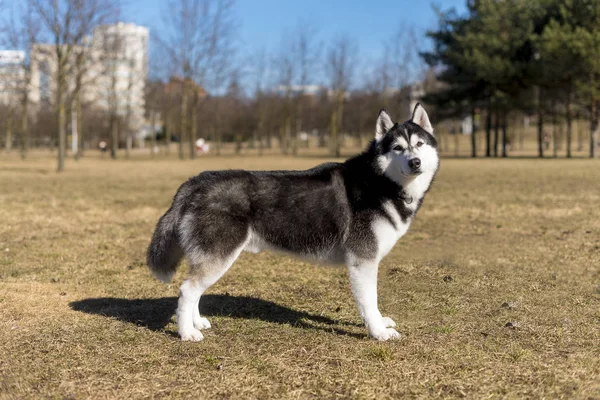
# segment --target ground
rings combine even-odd
[[[180,342],[173,317],[178,289],[186,270],[185,264],[169,286],[156,281],[145,266],[145,251],[158,218],[168,207],[177,187],[188,177],[206,169],[237,168],[260,169],[307,168],[325,160],[317,157],[207,157],[192,161],[159,158],[113,161],[90,155],[77,162],[69,159],[65,173],[56,174],[54,158],[41,154],[23,162],[14,155],[0,157],[0,398],[139,398],[143,397],[248,398],[434,398],[438,397],[499,398],[600,398],[600,162],[587,160],[495,160],[443,159],[441,171],[411,229],[381,264],[379,284],[381,313],[396,320],[402,340],[380,343],[369,339],[356,311],[344,267],[322,267],[271,253],[243,254],[228,273],[202,299],[201,310],[213,324],[201,343]]]

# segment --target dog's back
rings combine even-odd
[[[342,173],[342,164],[329,163],[307,171],[253,171],[233,170],[204,172],[190,179],[181,186],[170,208],[159,221],[148,251],[148,263],[159,280],[168,281],[172,275],[178,262],[184,254],[200,263],[202,257],[226,257],[240,247],[244,250],[255,252],[266,249],[271,249],[330,262],[342,262],[339,256],[339,248],[348,231],[350,214]]]

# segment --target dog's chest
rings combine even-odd
[[[391,201],[383,203],[384,211],[389,218],[377,217],[372,223],[372,230],[376,238],[379,258],[381,258],[388,254],[398,240],[407,232],[411,222],[412,222],[412,216],[403,221],[398,211]]]

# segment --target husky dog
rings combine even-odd
[[[179,188],[169,209],[159,220],[147,253],[148,265],[158,279],[167,282],[171,279],[181,258],[187,256],[190,266],[189,277],[181,285],[177,311],[178,332],[182,340],[197,341],[204,339],[201,330],[211,326],[208,320],[198,312],[201,295],[227,271],[242,251],[274,250],[304,258],[330,263],[345,263],[348,267],[351,286],[360,315],[372,337],[378,340],[398,339],[399,333],[393,328],[396,324],[391,318],[382,316],[378,308],[377,291],[378,263],[406,232],[420,207],[439,166],[437,144],[427,113],[421,104],[417,104],[411,119],[402,124],[394,123],[384,110],[380,111],[376,124],[375,138],[364,152],[342,163],[326,163],[306,171],[252,171],[238,170],[208,171],[191,178]]]

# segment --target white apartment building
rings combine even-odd
[[[15,106],[21,103],[25,82],[25,71],[23,68],[23,63],[25,60],[26,55],[24,51],[12,50],[4,50],[0,52],[0,104],[4,105]]]
[[[81,100],[109,113],[115,113],[119,116],[128,120],[130,132],[139,134],[144,124],[144,94],[148,70],[148,44],[149,32],[147,28],[133,24],[120,22],[116,24],[98,26],[82,45],[73,47],[68,62],[67,86],[71,92],[75,88],[77,74],[76,61],[77,55],[82,55],[81,92]],[[33,104],[52,103],[56,100],[56,86],[57,60],[55,46],[48,44],[34,44],[31,53],[31,87],[30,98]]]
[[[92,94],[96,99],[95,103],[102,109],[115,112],[122,117],[127,117],[131,129],[135,132],[139,132],[144,124],[144,115],[145,107],[144,94],[148,71],[148,46],[149,32],[147,28],[133,24],[118,23],[113,25],[103,25],[95,28],[91,41],[91,45],[94,63],[90,73],[95,74]]]

